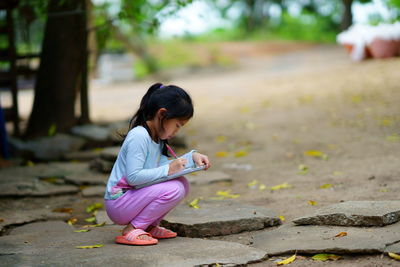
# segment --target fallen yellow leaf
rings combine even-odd
[[[189,206],[195,209],[200,209],[200,206],[198,204],[201,198],[195,198],[194,200],[189,203]]]
[[[96,217],[88,217],[90,218],[86,218],[85,221],[88,222],[92,223],[96,221]]]
[[[317,202],[312,200],[309,200],[308,203],[309,204],[313,206],[317,205]]]
[[[309,151],[305,151],[304,154],[305,155],[313,157],[320,158],[325,160],[329,157],[327,155],[320,151],[316,150],[307,150]]]
[[[91,230],[89,229],[79,229],[81,230],[76,230],[73,232],[79,232],[77,233],[82,232],[88,232]]]
[[[242,157],[247,155],[249,153],[246,151],[240,150],[242,151],[235,152],[234,156],[237,157]]]
[[[294,255],[284,260],[277,262],[277,265],[286,265],[292,263],[296,258],[296,254],[294,254]]]
[[[334,236],[336,237],[340,237],[347,236],[347,232],[341,232],[336,235]]]
[[[309,170],[309,169],[306,165],[300,164],[298,167],[299,171],[298,174],[303,175],[307,174]]]
[[[400,255],[395,253],[389,252],[388,251],[388,255],[392,258],[398,260],[400,260]]]
[[[247,106],[243,106],[245,107],[241,107],[240,110],[241,113],[249,113],[250,112],[250,108]]]
[[[332,187],[332,184],[324,184],[319,187],[322,189],[327,189]]]
[[[264,189],[265,191],[266,187],[264,184],[260,184],[259,186],[259,190],[263,191]]]
[[[216,195],[224,198],[232,198],[232,199],[236,198],[240,196],[239,194],[230,194],[230,190],[226,191],[224,191],[220,190],[216,192]]]
[[[92,225],[86,225],[82,226],[82,228],[86,228],[99,227],[103,226],[107,223],[105,222],[101,223]]]
[[[343,257],[341,257],[341,256],[333,254],[317,254],[312,257],[313,261],[314,260],[324,261],[331,260],[335,261]]]
[[[89,213],[90,213],[96,210],[104,207],[105,206],[101,203],[95,203],[91,205],[86,208],[86,212]]]
[[[256,180],[252,180],[251,182],[247,184],[248,187],[253,188],[257,185],[258,181]]]
[[[77,218],[73,217],[71,218],[66,222],[70,225],[72,225],[76,223],[77,222]]]
[[[293,186],[291,185],[286,182],[285,183],[277,185],[270,187],[270,190],[273,191],[274,191],[287,188],[291,188]]]
[[[55,135],[57,131],[57,127],[56,124],[52,124],[49,129],[48,132],[48,136],[50,137]]]
[[[397,134],[392,134],[394,135],[387,136],[386,139],[388,142],[399,142],[400,138],[400,136]]]
[[[26,162],[26,166],[31,167],[35,165],[32,161],[29,160]]]
[[[391,126],[393,122],[392,120],[388,118],[385,118],[381,120],[380,125],[383,126]]]
[[[355,95],[351,96],[351,101],[356,104],[360,103],[362,99],[362,96],[360,95]]]
[[[218,157],[224,157],[228,156],[228,152],[224,151],[219,151],[214,154]]]
[[[80,249],[84,249],[99,248],[105,246],[101,244],[97,244],[95,245],[81,246],[76,246],[76,248]]]
[[[279,216],[277,217],[279,217],[281,221],[285,221],[285,217],[281,215]]]

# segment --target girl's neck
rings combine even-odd
[[[150,131],[151,139],[157,143],[158,143],[159,139],[157,134],[156,134],[157,132],[155,124],[152,120],[149,120],[145,122],[147,125]]]

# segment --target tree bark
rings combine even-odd
[[[347,29],[352,25],[352,21],[353,19],[351,7],[352,7],[353,0],[342,0],[343,4],[344,11],[343,13],[342,20],[340,28],[343,31]]]
[[[58,131],[64,132],[69,130],[76,123],[75,110],[75,103],[77,94],[76,89],[81,87],[79,83],[85,62],[86,42],[85,0],[70,0],[66,1],[50,0],[48,11],[48,15],[42,48],[40,65],[35,86],[35,92],[33,108],[29,120],[25,136],[30,137],[42,136],[47,135],[51,126],[55,125]]]

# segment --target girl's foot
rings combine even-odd
[[[149,232],[154,238],[159,239],[173,238],[177,236],[177,233],[174,232],[170,230],[163,227],[157,226],[153,226],[153,227]]]
[[[129,224],[123,229],[122,234],[124,236],[125,236],[130,232],[137,229],[138,228],[134,228],[131,224]],[[152,237],[147,234],[141,234],[143,235],[139,235],[137,238],[141,240],[149,240],[153,239]],[[147,232],[142,231],[145,233]]]
[[[146,232],[141,229],[134,229],[124,235],[115,237],[115,242],[119,244],[134,245],[154,245],[158,243],[157,239],[151,237],[151,234],[150,234]]]

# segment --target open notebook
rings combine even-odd
[[[135,189],[139,189],[150,185],[162,182],[176,178],[181,176],[202,170],[204,170],[206,166],[204,165],[202,166],[196,167],[183,169],[182,171],[175,173],[166,177],[163,177],[159,179],[143,184],[135,186]]]

